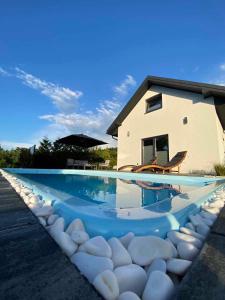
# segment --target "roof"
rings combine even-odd
[[[161,86],[174,89],[183,90],[201,94],[206,98],[212,96],[216,97],[215,104],[217,113],[224,130],[225,128],[225,87],[217,85],[197,82],[167,78],[151,76],[147,76],[131,98],[107,130],[107,134],[114,136],[117,136],[118,132],[118,128],[124,120],[146,92],[153,85]]]
[[[56,142],[68,145],[74,145],[79,147],[86,148],[93,147],[99,145],[108,144],[104,142],[86,135],[82,134],[72,134],[74,135],[70,135],[57,140]]]

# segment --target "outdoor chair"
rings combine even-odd
[[[74,167],[80,167],[84,169],[89,168],[95,168],[96,170],[97,166],[95,164],[91,164],[86,160],[74,160],[73,168]]]
[[[105,160],[105,162],[103,163],[99,163],[99,169],[102,169],[107,168],[105,169],[109,168],[110,164],[110,160]]]
[[[74,159],[70,158],[68,158],[66,164],[67,167],[71,167],[72,168],[74,164]]]
[[[142,165],[134,167],[132,170],[132,172],[141,172],[146,170],[150,170],[154,172],[161,171],[162,171],[164,175],[165,172],[171,172],[175,168],[177,168],[177,172],[180,173],[180,166],[181,164],[184,160],[187,154],[187,151],[182,151],[180,152],[179,152],[168,162],[163,165],[155,164]]]
[[[70,158],[68,158],[67,161],[67,167],[76,168],[81,168],[85,169],[88,168],[92,168],[97,169],[97,165],[93,164],[91,164],[86,160],[77,160]]]

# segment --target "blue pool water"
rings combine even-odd
[[[90,235],[102,235],[106,237],[116,236],[120,236],[130,231],[140,235],[152,234],[160,236],[164,236],[167,231],[171,229],[177,229],[187,221],[188,214],[195,212],[211,193],[223,183],[214,179],[178,176],[170,176],[158,175],[92,171],[70,170],[42,170],[10,169],[25,185],[31,188],[54,206],[55,212],[64,217],[67,223],[78,217],[84,221]]]

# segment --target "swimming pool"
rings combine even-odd
[[[79,218],[83,220],[86,226],[87,231],[91,236],[102,235],[108,238],[112,236],[120,236],[130,231],[134,232],[137,235],[146,235],[151,234],[163,237],[171,229],[177,229],[186,222],[189,214],[197,212],[202,204],[213,192],[224,184],[224,180],[218,180],[214,178],[184,176],[145,174],[125,173],[105,171],[71,170],[12,169],[5,169],[16,176],[25,186],[32,188],[34,192],[41,195],[44,200],[50,202],[54,208],[56,213],[62,216],[68,224],[75,218]]]

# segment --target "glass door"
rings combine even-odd
[[[161,135],[163,136],[158,136],[150,138],[145,139],[144,138],[142,143],[143,147],[142,152],[142,164],[148,164],[155,158],[157,158],[157,163],[160,164],[164,164],[168,162],[169,156],[168,139],[168,135]]]

